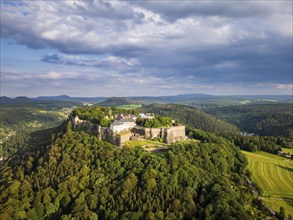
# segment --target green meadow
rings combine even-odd
[[[256,152],[241,151],[246,155],[248,159],[248,167],[252,173],[252,179],[260,186],[263,191],[263,199],[265,203],[278,212],[281,206],[285,207],[286,215],[293,215],[293,161],[279,156],[264,152],[260,151]]]
[[[130,104],[128,105],[124,105],[116,106],[117,108],[126,109],[132,109],[139,108],[143,105],[137,104]]]
[[[141,146],[142,147],[147,146],[145,147],[150,146],[148,147],[155,146],[168,146],[164,143],[163,143],[155,141],[150,140],[146,140],[142,139],[144,140],[131,140],[124,143],[124,145],[131,147]]]

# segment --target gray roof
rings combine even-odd
[[[119,120],[114,120],[112,123],[112,125],[122,125],[123,123]]]
[[[135,122],[135,120],[131,118],[122,118],[124,119],[120,119],[119,121],[124,122]]]
[[[125,122],[135,122],[135,120],[130,118],[122,118],[124,119],[117,120],[117,119],[112,122],[112,125],[121,125]]]

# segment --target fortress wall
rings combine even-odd
[[[98,132],[98,128],[97,127],[98,125],[90,123],[91,122],[81,122],[83,123],[73,124],[73,128],[83,130],[88,133],[95,134],[99,133]]]
[[[113,142],[113,135],[114,135],[112,131],[107,127],[103,127],[99,126],[98,133],[98,137],[100,140],[107,141],[111,143]]]
[[[186,136],[185,131],[185,126],[179,125],[181,126],[176,126],[169,128],[172,132],[174,136],[178,136],[178,137],[182,136],[184,137]]]
[[[150,130],[151,134],[151,138],[162,138],[163,128],[151,128]]]
[[[133,132],[131,133],[138,134],[140,136],[142,136],[147,139],[150,138],[163,138],[164,136],[164,128],[147,128],[139,126],[134,127],[131,131]]]
[[[116,146],[120,147],[121,146],[120,141],[120,136],[118,135],[113,135],[111,141],[109,142]]]
[[[168,128],[148,128],[137,126],[134,128],[132,130],[133,133],[138,134],[142,136],[144,136],[145,139],[152,138],[162,138],[166,143],[170,144],[176,141],[184,140],[185,138],[185,126],[179,125],[180,126],[175,126]]]
[[[147,138],[145,139],[152,138],[151,128],[143,128],[145,132],[144,137]]]
[[[181,125],[167,128],[147,128],[139,126],[134,127],[131,132],[123,135],[115,134],[113,132],[110,128],[104,127],[99,126],[101,125],[91,123],[87,121],[81,120],[73,120],[73,118],[69,118],[70,121],[73,128],[82,129],[89,133],[96,135],[100,140],[107,141],[117,146],[122,146],[126,141],[130,140],[132,136],[136,134],[142,136],[146,139],[151,138],[162,138],[165,143],[170,144],[174,142],[179,141],[185,140],[185,126]]]
[[[129,140],[131,139],[132,135],[132,133],[126,133],[128,134],[120,135],[119,136],[119,145],[117,145],[121,147],[123,144],[124,143]]]
[[[169,144],[173,143],[173,142],[185,140],[185,126],[179,125],[181,126],[174,126],[170,128],[167,128],[166,134],[167,133],[166,139],[166,143]]]
[[[145,136],[146,130],[145,132],[145,128],[140,126],[137,126],[131,129],[132,132],[141,136]]]

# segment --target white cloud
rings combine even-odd
[[[2,71],[1,73],[3,81],[14,81],[33,80],[31,81],[38,80],[59,80],[74,79],[79,78],[81,77],[81,73],[67,72],[58,72],[50,71],[46,73],[28,73],[12,71]]]
[[[1,16],[2,24],[2,33],[15,39],[20,43],[33,47],[55,47],[61,51],[68,53],[81,53],[86,51],[90,53],[119,53],[120,49],[133,48],[168,48],[172,45],[181,48],[197,45],[225,44],[232,40],[236,41],[245,38],[254,38],[258,33],[267,34],[273,31],[285,36],[292,36],[292,15],[288,11],[287,4],[283,3],[246,2],[239,6],[225,2],[215,4],[223,11],[217,15],[209,11],[209,7],[214,8],[214,2],[197,3],[191,2],[181,2],[178,7],[172,4],[154,2],[133,7],[131,2],[75,1],[24,1],[24,5],[14,6],[2,4]],[[187,16],[180,17],[171,23],[161,18],[164,13],[175,10],[188,11]],[[233,15],[237,12],[243,15],[235,20],[240,22],[234,23],[235,19],[229,19],[226,15]],[[254,21],[250,8],[263,13],[263,16],[255,15]],[[161,9],[153,10],[157,4]],[[139,16],[140,22],[136,22]]]
[[[289,89],[293,90],[293,84],[277,84],[275,87],[278,89],[282,89],[280,90],[287,89],[285,90]],[[292,92],[293,94],[293,91]]]
[[[42,61],[55,64],[70,65],[82,66],[91,67],[100,67],[107,68],[120,69],[120,68],[124,69],[129,67],[133,67],[135,65],[139,65],[140,62],[136,59],[134,58],[130,58],[128,59],[120,57],[114,56],[101,57],[89,58],[85,56],[72,55],[60,54],[48,54],[48,55],[43,56]]]
[[[126,86],[138,84],[143,88],[159,88],[171,91],[169,83],[180,92],[201,89],[208,92],[213,91],[213,87],[206,88],[205,86],[215,84],[225,84],[230,85],[237,81],[247,85],[254,85],[262,81],[271,82],[270,87],[276,89],[282,89],[292,73],[292,9],[290,1],[245,1],[241,2],[225,1],[182,1],[174,3],[169,1],[36,1],[27,0],[20,3],[16,1],[12,4],[6,4],[2,0],[1,11],[1,37],[14,39],[17,43],[25,45],[31,48],[49,48],[54,50],[53,54],[46,55],[41,59],[50,70],[28,73],[23,75],[16,73],[4,76],[4,79],[14,81],[35,79],[41,82],[46,80],[55,82],[76,80],[85,83],[95,83],[101,87],[114,87],[119,90],[119,86],[133,90],[135,86]]]
[[[49,73],[42,75],[38,76],[41,78],[48,79],[58,79],[62,78],[62,74],[54,72],[49,72]]]

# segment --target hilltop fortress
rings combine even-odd
[[[174,125],[167,127],[155,128],[140,126],[136,124],[137,117],[133,115],[127,114],[120,114],[114,116],[115,120],[110,124],[110,127],[103,127],[98,124],[92,123],[86,120],[82,120],[77,116],[73,117],[69,115],[69,120],[73,128],[76,129],[84,130],[89,133],[96,135],[101,140],[107,141],[119,147],[123,146],[125,142],[130,140],[151,139],[155,138],[160,139],[165,143],[170,144],[177,141],[181,141],[186,139],[185,134],[185,126],[181,125]],[[147,118],[151,119],[155,117],[151,114],[140,114],[138,118]]]

